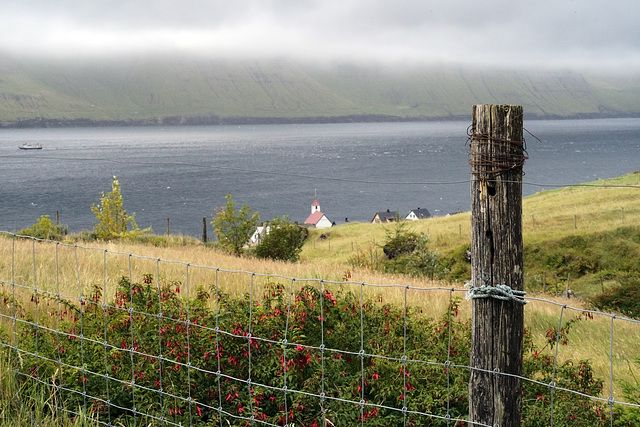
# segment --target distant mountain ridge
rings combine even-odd
[[[115,125],[174,125],[367,121],[437,120],[469,118],[473,103],[522,104],[528,118],[640,117],[640,73],[629,75],[586,74],[573,71],[532,71],[497,69],[490,70],[441,66],[359,65],[345,63],[323,66],[297,63],[285,60],[221,60],[178,57],[170,58],[145,57],[77,62],[57,60],[31,60],[0,56],[0,127],[104,126]]]

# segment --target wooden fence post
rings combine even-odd
[[[470,363],[471,369],[469,387],[469,418],[470,422],[496,426],[520,426],[522,395],[522,364],[524,313],[523,289],[524,283],[522,229],[522,167],[526,158],[523,136],[523,108],[519,106],[495,105],[474,105],[473,110],[470,163],[471,175],[472,276],[468,296],[472,298],[472,345]]]
[[[206,243],[207,241],[207,226],[206,217],[203,217],[203,243]]]
[[[170,235],[170,218],[167,218],[166,221],[166,234],[169,235]]]

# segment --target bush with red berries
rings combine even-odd
[[[471,321],[458,317],[458,299],[453,298],[449,309],[433,318],[417,310],[384,303],[381,298],[362,300],[360,296],[322,282],[291,292],[290,286],[272,282],[265,285],[263,295],[236,298],[202,287],[187,291],[182,283],[168,281],[154,282],[152,275],[144,275],[140,284],[123,277],[113,300],[105,301],[99,286],[77,302],[51,297],[46,306],[40,300],[38,326],[31,322],[18,322],[14,331],[21,357],[12,357],[22,383],[39,379],[60,406],[75,412],[82,408],[96,420],[109,424],[139,422],[153,425],[167,422],[185,425],[290,425],[314,427],[328,425],[463,425],[467,415]],[[547,384],[553,374],[553,345],[557,336],[549,336],[550,345],[537,350],[526,333],[524,375],[540,382],[524,382],[523,403],[523,426],[547,425],[553,411],[554,426],[604,426],[608,413],[601,404],[584,395],[598,396],[602,387],[587,361],[565,363],[556,368],[555,384],[583,393],[555,392],[552,404]],[[51,310],[45,322],[41,317],[44,306]],[[21,310],[19,316],[27,320],[29,310]]]

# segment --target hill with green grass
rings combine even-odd
[[[640,75],[584,74],[573,71],[536,71],[493,69],[466,69],[446,66],[333,64],[324,66],[281,60],[229,60],[188,57],[130,57],[107,61],[103,59],[76,61],[26,59],[0,55],[0,126],[52,126],[213,124],[415,120],[468,118],[472,105],[480,103],[503,103],[523,105],[528,118],[555,118],[640,116]]]
[[[629,316],[640,317],[640,303],[637,297],[640,289],[640,188],[640,170],[621,177],[536,193],[523,199],[523,224],[525,291],[550,295],[562,294],[568,286],[579,299],[596,301],[599,307],[609,310],[617,310]],[[372,224],[355,223],[342,225],[327,230],[315,230],[310,233],[310,243],[304,246],[301,259],[319,264],[345,264],[354,267],[377,268],[385,263],[382,246],[394,231],[395,224]],[[467,257],[471,242],[471,225],[470,212],[450,216],[430,218],[408,223],[408,230],[429,235],[429,248],[437,255],[439,263],[436,276],[443,280],[460,284],[470,279],[471,265]]]

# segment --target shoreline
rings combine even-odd
[[[213,115],[203,116],[173,116],[139,119],[105,120],[86,118],[71,119],[59,118],[36,118],[12,121],[7,123],[0,123],[0,129],[31,129],[64,128],[126,127],[199,126],[252,125],[287,124],[377,123],[466,121],[470,119],[470,115],[454,115],[431,117],[416,117],[381,115],[314,116],[304,117],[221,117]],[[524,120],[584,120],[640,118],[640,114],[576,114],[568,116],[525,114]]]

